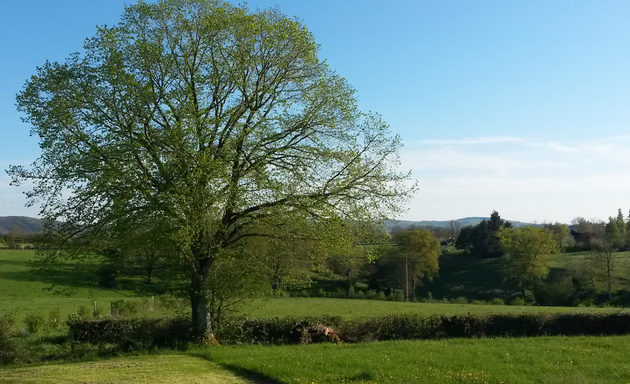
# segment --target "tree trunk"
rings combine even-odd
[[[208,279],[213,261],[211,257],[206,256],[196,257],[197,263],[193,272],[191,287],[191,299],[192,325],[193,337],[196,343],[201,344],[216,344],[212,321],[213,317],[210,308],[208,285]]]
[[[206,290],[200,290],[194,289],[191,294],[192,314],[192,320],[193,336],[196,342],[200,344],[208,344],[214,342],[214,334],[212,328],[212,320],[208,308],[208,299]]]
[[[613,300],[612,299],[611,279],[611,259],[612,255],[610,254],[611,255],[607,255],[607,275],[608,291],[609,299]]]

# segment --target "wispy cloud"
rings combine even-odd
[[[500,205],[513,214],[512,219],[527,221],[557,220],[566,221],[575,216],[602,217],[615,213],[617,208],[626,209],[630,207],[630,178],[625,176],[630,172],[630,135],[592,140],[569,139],[565,142],[513,137],[486,137],[455,140],[427,140],[409,145],[401,152],[402,169],[413,169],[413,176],[419,180],[420,190],[410,205],[410,211],[406,218],[419,219],[436,219],[457,218],[473,212],[486,216]]]
[[[507,136],[505,137],[485,137],[457,139],[428,140],[425,140],[418,142],[422,144],[445,145],[485,145],[489,144],[510,143],[517,143],[526,141],[523,138]]]

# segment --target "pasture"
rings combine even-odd
[[[110,303],[117,300],[141,300],[140,297],[148,298],[152,293],[150,289],[158,291],[164,287],[158,282],[149,287],[140,280],[127,279],[124,283],[124,289],[115,290],[100,287],[94,277],[96,266],[84,265],[80,266],[68,265],[58,273],[32,271],[29,263],[33,260],[34,250],[0,250],[0,314],[10,312],[15,313],[19,319],[30,313],[46,313],[57,310],[64,319],[78,307],[83,306],[92,310],[95,301],[100,312],[105,316],[109,315]],[[552,313],[584,311],[607,312],[620,310],[616,308],[596,308],[489,305],[457,304],[436,302],[432,303],[412,303],[372,300],[354,300],[327,298],[263,298],[250,300],[240,309],[240,315],[255,318],[321,316],[340,316],[345,319],[373,317],[394,314],[420,313],[427,316],[438,315],[452,315],[472,313],[487,314],[534,312]],[[163,312],[157,312],[150,315],[166,314]]]
[[[612,337],[549,337],[522,339],[460,339],[429,341],[403,341],[346,345],[324,344],[315,345],[210,347],[194,349],[184,353],[125,357],[88,362],[22,367],[0,370],[0,383],[84,383],[99,384],[114,383],[243,383],[296,384],[378,383],[389,384],[420,383],[565,383],[570,384],[593,383],[621,383],[630,381],[630,364],[626,358],[630,353],[630,336]]]
[[[256,345],[191,348],[186,352],[156,351],[151,355],[104,357],[94,353],[80,357],[81,361],[62,359],[54,363],[26,366],[5,367],[0,370],[0,383],[266,383],[270,384],[341,383],[607,383],[630,382],[630,364],[626,358],[630,353],[630,336],[610,337],[550,337],[507,339],[464,339],[382,342],[378,343],[269,346]],[[29,263],[35,255],[33,251],[0,250],[0,314],[13,312],[20,321],[30,313],[61,310],[64,318],[80,305],[91,307],[96,300],[98,307],[107,309],[111,301],[123,299],[136,300],[151,293],[151,289],[138,280],[125,281],[124,289],[114,290],[99,287],[93,276],[95,266],[67,266],[58,275],[30,270]],[[518,313],[601,312],[621,311],[617,308],[596,308],[456,304],[452,303],[408,303],[389,301],[322,298],[256,298],[242,308],[240,314],[251,318],[325,316],[340,316],[345,319],[374,317],[395,314],[419,313],[428,316],[437,315]],[[621,275],[618,280],[619,287],[623,281]]]

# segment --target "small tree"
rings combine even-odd
[[[552,231],[556,236],[558,240],[558,245],[559,249],[564,250],[567,245],[567,243],[570,232],[568,225],[556,222],[552,224],[544,224],[543,227]]]
[[[550,256],[559,253],[558,242],[556,237],[550,230],[542,228],[526,227],[520,228],[503,228],[498,233],[504,252],[505,252],[502,260],[502,271],[505,278],[515,280],[520,283],[523,298],[525,298],[526,288],[532,283],[547,276],[549,272]]]
[[[612,299],[612,272],[614,268],[614,263],[613,254],[623,246],[625,242],[625,223],[622,214],[620,219],[618,216],[617,218],[609,217],[609,221],[603,227],[604,230],[593,240],[593,244],[599,253],[600,255],[600,260],[603,262],[605,271],[607,286],[607,292],[610,299]]]

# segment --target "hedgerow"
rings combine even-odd
[[[226,320],[216,330],[216,339],[222,344],[271,344],[278,345],[341,340],[348,343],[376,341],[485,337],[521,337],[589,335],[593,336],[630,334],[630,312],[619,312],[610,314],[579,313],[563,314],[515,314],[436,316],[427,317],[420,315],[396,315],[366,319],[343,320],[339,317],[285,318],[257,319],[237,318]],[[112,344],[123,350],[136,350],[158,347],[181,348],[191,341],[190,321],[186,319],[109,319],[105,320],[77,320],[69,322],[71,343]],[[328,337],[321,332],[333,332],[334,336]]]

